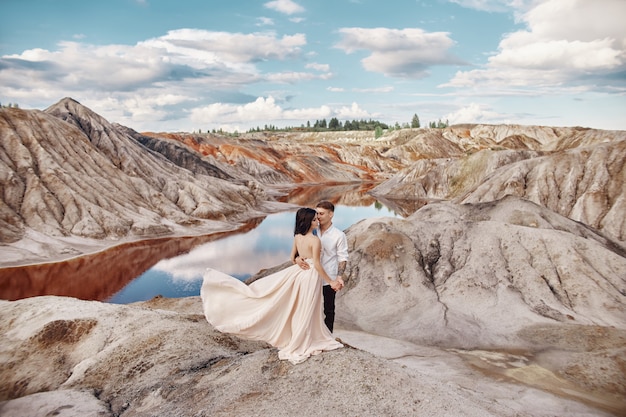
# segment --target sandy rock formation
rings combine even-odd
[[[273,200],[283,194],[275,188],[293,187],[297,183],[335,182],[342,183],[376,179],[381,170],[401,167],[397,161],[387,160],[370,147],[353,144],[343,150],[341,144],[328,143],[321,146],[310,139],[294,140],[290,137],[281,139],[251,137],[243,139],[214,135],[171,134],[148,136],[109,122],[74,100],[67,97],[44,111],[7,108],[0,110],[0,243],[8,245],[8,255],[1,261],[13,265],[21,259],[37,260],[64,259],[67,253],[77,254],[69,241],[79,242],[82,247],[99,247],[125,239],[149,238],[166,235],[208,233],[236,228],[238,223],[274,210]],[[103,241],[99,245],[88,239]]]
[[[65,99],[48,108],[46,112],[81,129],[93,145],[124,174],[139,178],[147,183],[147,187],[140,188],[134,180],[129,185],[137,190],[149,203],[154,189],[187,214],[196,218],[225,218],[259,203],[264,196],[258,185],[231,177],[220,171],[218,167],[213,167],[203,164],[206,174],[194,171],[190,172],[181,168],[180,164],[171,163],[159,153],[146,151],[145,147],[140,145],[122,130],[111,124],[103,118],[72,99]],[[153,210],[160,214],[163,210],[157,203]]]
[[[0,109],[0,215],[0,243],[6,244],[11,265],[22,259],[63,259],[72,250],[70,241],[77,237],[101,242],[81,242],[82,247],[98,247],[111,241],[228,230],[237,223],[273,210],[268,207],[290,188],[301,184],[375,182],[389,179],[371,192],[381,201],[403,201],[401,212],[410,213],[428,201],[443,199],[468,202],[494,200],[510,193],[529,199],[575,220],[582,221],[619,240],[624,240],[624,132],[576,128],[506,125],[462,125],[441,129],[396,129],[376,139],[371,132],[259,132],[236,136],[176,133],[161,134],[141,133],[109,122],[68,97],[45,110]]]
[[[407,351],[438,347],[457,354],[473,366],[493,376],[514,380],[552,392],[605,406],[619,413],[626,410],[626,404],[619,399],[626,396],[626,251],[616,242],[581,223],[573,221],[529,201],[510,196],[499,201],[463,205],[447,202],[426,204],[407,219],[381,218],[361,221],[347,230],[350,253],[347,285],[337,296],[337,318],[340,328],[357,332],[349,341],[365,348],[369,344],[359,335],[363,332],[385,338],[371,352],[383,357],[408,358],[403,347],[394,353],[388,352],[401,341],[408,344]],[[248,283],[290,265],[286,263],[251,277]]]
[[[462,158],[448,158],[418,161],[372,190],[372,194],[382,199],[443,200],[451,200],[462,203],[497,201],[507,195],[514,195],[534,202],[562,215],[596,228],[614,239],[622,242],[626,240],[626,143],[626,133],[596,131],[595,135],[568,137],[553,146],[562,148],[568,145],[572,148],[549,153],[533,151],[499,150],[483,150]],[[573,146],[581,143],[588,146],[582,147]]]
[[[449,140],[460,145],[464,151],[474,151],[487,148],[547,151],[560,151],[623,139],[625,131],[611,131],[577,127],[563,127],[512,125],[456,125],[442,130],[442,135]]]
[[[624,242],[626,237],[626,139],[586,147],[577,148],[543,157],[528,159],[502,167],[468,194],[459,199],[462,203],[482,202],[498,200],[506,195],[514,195],[530,200],[564,216],[583,223],[603,232],[614,239]]]
[[[194,173],[211,176],[235,182],[243,183],[244,178],[235,178],[234,173],[229,172],[229,167],[202,158],[202,156],[184,144],[172,139],[162,139],[143,135],[127,127],[118,124],[114,124],[115,128],[119,131],[123,132],[148,149],[152,150],[162,155],[175,164]],[[244,180],[254,179],[249,177]],[[242,173],[236,173],[239,177]]]
[[[436,203],[428,204],[406,219],[365,219],[347,230],[350,248],[349,277],[345,290],[337,296],[337,319],[343,327],[425,346],[436,346],[460,352],[478,368],[550,390],[559,389],[573,393],[579,398],[591,395],[601,402],[600,398],[626,398],[626,251],[615,241],[578,222],[573,221],[529,201],[510,196],[498,201],[472,204]],[[524,371],[500,365],[485,367],[489,359],[480,353],[486,351],[525,352],[521,357],[524,362],[533,357],[539,367],[529,366]]]
[[[626,252],[616,244],[588,227],[568,219],[528,201],[509,197],[496,202],[473,204],[434,203],[425,206],[407,219],[374,219],[362,221],[348,229],[350,252],[350,280],[345,291],[338,295],[338,318],[347,324],[372,333],[422,344],[464,348],[497,347],[526,347],[518,332],[532,325],[593,325],[626,329]]]
[[[256,184],[193,173],[172,163],[157,153],[151,152],[95,114],[71,99],[65,99],[44,112],[7,109],[0,109],[0,176],[2,180],[2,225],[1,242],[6,243],[19,241],[29,229],[48,236],[74,236],[102,239],[131,236],[146,237],[168,234],[191,225],[198,225],[204,220],[221,220],[252,209],[260,205],[266,198],[262,189]]]
[[[444,158],[419,160],[373,189],[372,194],[376,196],[394,200],[410,199],[421,200],[450,200],[459,195],[463,195],[484,182],[498,168],[523,160],[540,156],[541,154],[535,151],[502,150],[502,151],[483,150],[463,158]]]
[[[296,366],[277,360],[276,350],[262,343],[246,341],[217,332],[203,319],[199,297],[174,300],[158,299],[134,305],[122,306],[58,297],[36,297],[13,302],[0,301],[0,328],[4,337],[0,349],[0,414],[6,417],[29,416],[166,416],[170,417],[254,415],[293,416],[359,415],[366,416],[462,415],[470,417],[610,416],[611,412],[513,382],[494,381],[464,363],[456,353],[369,338],[368,350],[385,348],[388,353],[414,357],[411,362],[398,362],[349,347],[315,356]],[[358,334],[347,332],[346,336],[354,339]]]
[[[269,185],[290,185],[304,183],[342,183],[368,181],[378,181],[387,177],[387,172],[393,172],[404,167],[403,163],[394,158],[387,158],[381,154],[385,146],[378,143],[366,141],[361,143],[345,142],[348,138],[327,133],[332,138],[336,138],[339,142],[332,142],[315,134],[281,133],[253,133],[237,137],[227,137],[211,134],[182,134],[144,133],[145,137],[177,141],[196,151],[213,164],[221,166],[237,177],[251,176],[261,183]]]

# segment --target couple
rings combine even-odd
[[[343,287],[343,277],[348,257],[346,235],[331,224],[335,206],[326,200],[317,204],[316,209],[302,208],[297,210],[291,259],[294,265],[247,285],[235,278],[214,270],[209,270],[205,273],[201,293],[204,313],[207,319],[217,330],[249,339],[265,341],[278,348],[278,358],[296,364],[302,362],[312,355],[343,347],[331,334],[333,328],[335,292]]]

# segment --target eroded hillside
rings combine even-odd
[[[373,132],[260,132],[236,136],[181,133],[140,133],[110,122],[68,97],[44,111],[10,108],[0,109],[1,242],[17,250],[16,258],[24,257],[25,239],[41,247],[52,247],[46,238],[133,239],[176,234],[198,234],[208,222],[229,222],[231,228],[252,217],[264,214],[285,190],[308,184],[379,183],[370,193],[409,214],[429,201],[484,202],[516,195],[591,226],[622,242],[626,234],[624,182],[626,175],[626,132],[580,128],[503,125],[462,125],[441,129],[408,129],[391,131],[376,139]],[[71,250],[64,246],[49,253]]]
[[[30,230],[49,236],[76,236],[99,239],[118,238],[130,235],[149,237],[172,233],[179,227],[198,225],[201,220],[224,219],[258,206],[266,198],[262,189],[254,183],[223,175],[217,176],[192,172],[173,163],[158,153],[151,151],[100,117],[74,101],[66,99],[45,111],[11,109],[0,109],[0,177],[2,181],[2,227],[1,242],[8,243],[19,241]]]
[[[622,242],[626,239],[626,132],[595,132],[584,138],[567,137],[551,146],[567,149],[554,151],[504,150],[485,149],[459,158],[443,158],[418,161],[372,190],[373,195],[391,199],[402,199],[411,198],[426,202],[432,200],[450,200],[463,203],[495,201],[513,195],[532,201],[562,215],[589,225]],[[566,148],[573,142],[585,146]]]

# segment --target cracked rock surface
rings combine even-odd
[[[581,398],[571,394],[571,386],[562,385],[570,394],[551,392],[533,381],[532,369],[545,369],[544,375],[556,375],[558,369],[548,369],[550,351],[529,367],[527,354],[520,352],[440,349],[342,328],[336,332],[347,344],[346,348],[323,353],[297,365],[278,360],[276,350],[263,343],[246,341],[217,332],[203,319],[199,296],[177,299],[156,298],[147,302],[123,306],[61,297],[47,296],[0,303],[0,329],[4,337],[0,349],[0,413],[3,417],[90,416],[248,416],[252,415],[295,416],[359,415],[368,416],[462,415],[470,417],[605,416],[616,415],[624,405],[617,396]],[[593,353],[604,355],[624,342],[624,335],[603,336],[598,332],[595,344],[603,340],[603,345],[587,346]],[[585,363],[579,359],[567,361],[567,375],[586,375],[573,365]],[[593,388],[603,381],[594,380],[588,372],[583,380]],[[539,333],[527,332],[528,339],[541,339]]]
[[[497,202],[474,204],[433,203],[425,206],[406,219],[369,219],[352,226],[347,232],[350,248],[349,277],[346,290],[338,294],[338,316],[349,325],[373,333],[423,344],[467,348],[484,347],[519,347],[524,344],[518,333],[528,326],[572,324],[626,328],[626,258],[620,246],[592,229],[528,201],[509,196]]]

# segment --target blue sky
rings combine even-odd
[[[2,0],[0,7],[0,103],[16,103],[23,108],[45,109],[64,97],[72,97],[108,119],[139,131],[190,131],[217,129],[242,132],[259,125],[296,126],[336,116],[340,121],[372,118],[392,125],[408,123],[416,113],[424,127],[431,122],[574,126],[626,130],[626,0],[395,0],[391,3],[372,0],[175,0]]]

